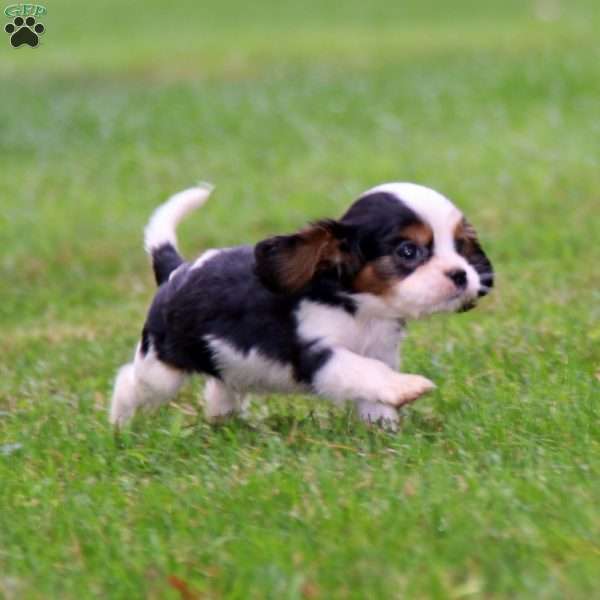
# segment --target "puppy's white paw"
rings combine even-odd
[[[131,419],[135,413],[136,399],[136,389],[133,363],[123,365],[119,371],[116,378],[109,413],[109,421],[112,425],[121,426]]]
[[[410,374],[395,374],[394,378],[382,393],[381,401],[387,404],[399,407],[405,405],[414,401],[426,393],[436,388],[435,384],[423,376]]]
[[[233,417],[241,411],[240,403],[236,394],[217,379],[211,377],[207,381],[205,388],[205,403],[204,412],[206,420],[212,424],[222,424]]]
[[[364,421],[370,424],[375,424],[386,430],[394,432],[398,431],[398,426],[400,419],[397,409],[386,404],[363,401],[360,401],[356,404],[359,417]]]

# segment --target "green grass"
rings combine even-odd
[[[132,3],[49,3],[43,45],[37,49],[0,47],[0,597],[11,598],[290,598],[589,598],[597,594],[600,566],[600,302],[599,19],[594,2],[368,2],[310,2]],[[456,200],[476,225],[497,270],[497,289],[476,311],[413,324],[404,352],[404,368],[435,380],[439,390],[407,411],[401,433],[392,436],[357,423],[350,414],[306,398],[256,400],[249,421],[212,429],[201,417],[201,381],[184,390],[177,403],[115,437],[105,418],[114,369],[130,357],[154,286],[141,245],[141,230],[155,204],[201,178],[218,184],[213,200],[181,228],[182,245],[189,258],[208,247],[256,241],[272,233],[290,231],[314,217],[338,215],[363,189],[385,180],[412,180],[434,186]],[[187,595],[168,582],[173,575],[186,583]]]

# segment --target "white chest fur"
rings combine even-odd
[[[399,361],[399,346],[404,334],[404,327],[397,320],[374,318],[359,309],[356,314],[352,315],[342,309],[310,301],[303,301],[296,314],[300,337],[308,341],[313,340],[320,340],[324,345],[332,347],[342,347],[362,356],[379,359],[395,369]]]

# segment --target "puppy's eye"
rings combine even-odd
[[[460,238],[455,240],[455,244],[456,250],[459,254],[461,254],[465,251],[466,242],[464,239]]]
[[[409,262],[413,262],[418,261],[422,259],[424,253],[424,249],[413,242],[407,241],[403,241],[396,249],[396,253],[398,257],[405,261]]]

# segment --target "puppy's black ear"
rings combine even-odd
[[[494,270],[491,262],[481,247],[476,231],[472,225],[465,219],[457,226],[456,237],[457,248],[460,252],[479,274],[481,284],[479,292],[479,296],[484,296],[490,291],[494,284]]]
[[[337,221],[331,220],[322,220],[312,224],[307,228],[293,235],[277,236],[263,240],[255,246],[256,273],[264,285],[272,291],[279,293],[293,293],[302,289],[319,274],[327,271],[342,274],[353,267],[357,261],[351,249],[351,228]]]

